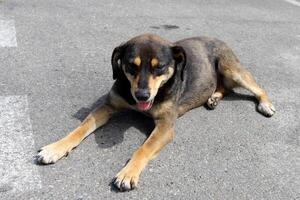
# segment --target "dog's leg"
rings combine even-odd
[[[270,117],[271,116],[275,113],[275,109],[268,96],[265,90],[262,89],[256,82],[251,73],[244,68],[237,59],[233,59],[232,60],[233,56],[228,56],[228,55],[223,57],[223,59],[220,59],[219,68],[219,72],[223,75],[224,79],[223,78],[225,86],[230,89],[237,86],[243,87],[253,93],[259,101],[258,110],[260,112],[266,116]]]
[[[58,141],[48,145],[42,148],[38,154],[36,159],[37,163],[43,164],[47,164],[54,163],[61,158],[66,155],[74,148],[79,145],[81,141],[99,127],[105,124],[113,113],[117,110],[115,107],[108,103],[106,103],[102,106],[101,106],[91,113],[88,116],[80,125],[80,126],[73,131],[65,137]]]
[[[227,94],[227,90],[223,85],[221,82],[220,85],[219,83],[215,92],[214,92],[208,100],[207,102],[207,106],[211,109],[215,109],[217,105],[218,105],[220,100]]]
[[[142,146],[135,152],[130,160],[122,170],[117,174],[112,183],[121,191],[125,191],[130,190],[135,188],[138,182],[140,174],[150,160],[154,158],[158,154],[162,148],[172,140],[174,136],[173,124],[167,120],[161,119],[156,121],[156,126],[152,133]]]

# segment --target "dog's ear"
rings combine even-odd
[[[121,45],[117,47],[114,49],[112,54],[111,61],[113,72],[113,78],[114,80],[118,78],[118,76],[119,78],[122,72],[121,69],[122,62],[121,62],[124,51],[125,46],[126,45],[122,44]]]
[[[184,49],[180,46],[174,46],[172,47],[171,47],[173,55],[174,61],[175,59],[175,63],[176,71],[178,71],[180,74],[181,79],[183,82],[184,78],[184,72],[186,64],[186,54]]]

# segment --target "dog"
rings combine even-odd
[[[245,69],[233,52],[224,42],[217,39],[206,37],[196,37],[184,39],[173,43],[153,34],[144,34],[135,37],[115,48],[112,54],[111,62],[112,66],[114,83],[103,104],[90,113],[78,127],[65,137],[58,141],[41,148],[37,156],[37,162],[43,164],[54,163],[66,155],[85,138],[98,128],[104,125],[114,113],[127,109],[132,109],[151,116],[155,123],[155,128],[147,139],[133,154],[131,158],[122,170],[113,179],[112,183],[119,191],[127,191],[135,188],[139,180],[139,176],[150,160],[156,157],[164,146],[171,142],[174,137],[174,124],[176,119],[192,109],[205,104],[211,109],[215,108],[223,97],[234,88],[239,87],[245,88],[254,94],[258,101],[257,111],[270,118],[276,111],[266,92],[256,82],[250,72]]]

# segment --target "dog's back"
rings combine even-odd
[[[184,88],[180,98],[179,105],[186,111],[199,106],[206,103],[207,99],[211,96],[216,89],[218,76],[217,72],[219,57],[220,53],[221,53],[228,49],[230,50],[225,43],[219,40],[213,38],[205,37],[194,37],[181,40],[175,43],[175,44],[183,47],[186,53],[186,57],[187,59],[186,63],[185,76],[185,82],[183,85]]]

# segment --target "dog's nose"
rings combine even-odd
[[[138,89],[135,93],[135,98],[136,96],[137,100],[142,101],[146,101],[148,100],[150,96],[150,92],[146,89]]]

